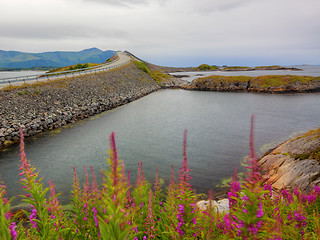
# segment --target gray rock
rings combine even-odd
[[[280,145],[270,153],[265,156],[258,162],[265,173],[266,181],[272,186],[274,190],[278,191],[284,187],[293,189],[296,187],[303,191],[311,191],[314,187],[314,186],[320,182],[320,166],[319,159],[313,159],[313,153],[319,153],[320,149],[320,129],[317,129],[300,136],[292,139]]]
[[[229,200],[227,199],[223,199],[218,201],[211,200],[211,207],[216,210],[214,211],[224,212],[228,212],[229,210]],[[202,211],[206,211],[210,206],[210,200],[202,200],[198,202],[197,201],[196,206]]]

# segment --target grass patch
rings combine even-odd
[[[276,87],[280,86],[287,85],[299,82],[302,83],[308,83],[313,81],[320,80],[320,77],[305,76],[287,75],[266,75],[264,76],[260,76],[253,78],[252,86],[253,85],[255,85],[266,88],[267,87]]]
[[[86,64],[77,63],[79,64],[67,66],[56,69],[53,70],[48,72],[49,73],[58,73],[58,72],[74,70],[81,69],[85,68],[94,67],[101,65],[102,64],[92,63],[84,63]]]
[[[244,66],[231,66],[229,67],[225,67],[221,70],[226,71],[239,71],[250,70],[254,70],[250,67]]]
[[[139,69],[146,73],[158,83],[160,83],[170,78],[170,76],[159,71],[151,71],[148,67],[144,62],[136,61],[134,61],[134,63],[138,68]]]
[[[146,73],[150,75],[151,73],[151,71],[144,62],[137,61],[133,61],[134,63],[138,68],[139,69]]]
[[[225,76],[217,75],[213,75],[211,76],[205,77],[197,79],[198,84],[199,83],[204,82],[211,82],[215,83],[226,82],[247,82],[253,78],[249,76]]]
[[[270,69],[270,70],[282,68],[281,67],[280,65],[273,65],[271,66],[260,66],[254,67],[255,70],[259,70]]]
[[[196,68],[196,69],[201,71],[212,70],[220,70],[219,67],[215,66],[213,66],[206,64],[201,64],[201,65]]]

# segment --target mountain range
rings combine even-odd
[[[0,50],[0,68],[20,68],[43,67],[61,67],[70,65],[74,65],[80,63],[102,63],[115,54],[115,51],[110,50],[104,51],[97,48],[91,48],[80,51],[58,51],[52,52],[34,53],[30,53],[15,51],[8,51]]]

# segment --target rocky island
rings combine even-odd
[[[232,92],[237,91],[253,92],[264,93],[292,93],[315,92],[320,91],[320,77],[303,76],[285,75],[270,75],[254,77],[244,76],[223,76],[214,75],[206,77],[198,78],[194,80],[188,85],[182,88],[190,90],[215,91],[228,91]]]

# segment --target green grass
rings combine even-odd
[[[136,61],[134,61],[134,63],[138,68],[139,69],[146,73],[158,83],[160,83],[169,78],[170,78],[170,76],[159,71],[151,71],[148,67],[144,62]]]
[[[196,68],[196,69],[201,71],[210,70],[219,70],[219,67],[215,66],[213,66],[206,64],[201,64],[201,65]]]
[[[273,65],[271,66],[260,66],[254,67],[255,70],[266,69],[266,68],[269,69],[277,69],[282,67],[279,65]]]
[[[252,69],[251,67],[243,66],[232,66],[228,67],[225,67],[221,70],[226,71],[230,70],[229,71],[231,70],[236,71],[240,70],[238,71],[248,70],[252,70]]]
[[[150,75],[151,73],[151,71],[144,62],[136,61],[134,61],[134,63],[138,68],[139,69],[146,73]]]
[[[246,76],[225,76],[217,75],[213,75],[211,76],[200,78],[196,81],[199,83],[204,82],[212,82],[216,83],[225,82],[247,82],[252,79],[252,77]]]
[[[310,81],[320,80],[320,77],[303,76],[289,75],[266,75],[264,76],[260,76],[253,78],[252,85],[254,85],[267,88],[268,87],[277,87],[294,83],[298,82],[305,83],[312,82]]]

